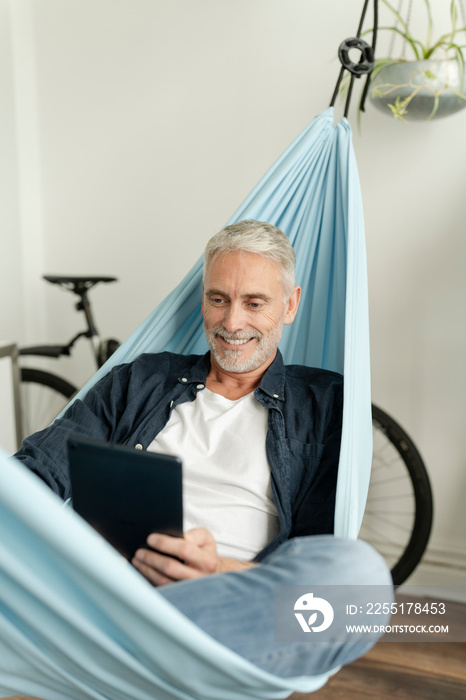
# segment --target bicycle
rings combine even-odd
[[[78,391],[77,387],[59,375],[37,368],[21,367],[21,379],[22,431],[23,438],[49,425]],[[117,281],[116,277],[98,276],[83,277],[79,276],[66,276],[44,275],[43,279],[77,295],[79,299],[74,308],[84,313],[87,325],[86,330],[79,332],[65,345],[46,345],[23,347],[19,349],[19,356],[32,356],[55,359],[64,356],[70,356],[75,344],[82,336],[90,340],[97,368],[100,368],[119,346],[120,342],[114,339],[101,339],[94,318],[88,294],[89,290],[97,284]]]
[[[372,405],[374,447],[371,477],[366,508],[359,538],[369,541],[385,558],[390,568],[395,586],[402,584],[414,570],[421,559],[427,546],[432,525],[433,511],[432,493],[428,475],[422,458],[414,443],[403,428],[382,409]],[[28,435],[50,424],[79,389],[63,378],[50,372],[24,367],[21,371],[22,396],[23,412],[28,422],[23,422],[23,435]],[[78,339],[84,337],[91,341],[97,367],[101,366],[120,345],[116,339],[101,339],[96,326],[87,292],[99,282],[106,283],[116,281],[115,277],[67,277],[46,275],[44,279],[78,295],[80,299],[75,308],[84,312],[88,328],[74,336],[67,345],[48,345],[20,348],[19,354],[57,359],[61,356],[69,356]],[[30,422],[33,415],[34,423]]]

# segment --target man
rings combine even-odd
[[[370,643],[337,643],[329,653],[326,645],[304,645],[304,652],[273,641],[273,581],[283,585],[389,583],[389,574],[380,557],[364,544],[332,538],[342,414],[342,378],[335,373],[298,366],[284,367],[278,345],[284,325],[294,322],[300,299],[300,288],[294,282],[294,252],[284,233],[267,223],[244,221],[226,228],[209,241],[205,254],[202,308],[205,331],[210,350],[204,357],[169,354],[143,355],[131,364],[118,366],[94,387],[83,401],[77,401],[55,425],[25,441],[18,457],[65,499],[69,493],[65,451],[66,436],[78,433],[143,449],[179,454],[184,464],[185,537],[175,538],[153,532],[147,540],[148,548],[137,551],[131,563],[169,600],[214,637],[263,668],[285,676],[320,673],[353,659],[372,645]],[[252,634],[251,610],[255,610]]]

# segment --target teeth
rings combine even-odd
[[[224,338],[224,340],[230,344],[237,345],[241,345],[246,343],[250,339],[242,339],[238,340],[228,339]]]

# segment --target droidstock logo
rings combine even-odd
[[[333,621],[334,617],[334,610],[328,601],[322,598],[314,597],[313,593],[306,593],[297,600],[294,606],[294,611],[305,611],[307,614],[310,613],[307,622],[302,612],[294,612],[295,616],[304,632],[321,632],[329,628]],[[318,613],[321,613],[323,620],[320,625],[314,626],[319,616]]]

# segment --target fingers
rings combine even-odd
[[[218,568],[218,560],[214,538],[208,530],[200,528],[188,532],[184,538],[171,537],[167,535],[153,534],[148,537],[147,543],[153,550],[141,549],[136,552],[132,562],[135,567],[154,585],[164,585],[179,580],[197,578],[217,572]]]
[[[165,585],[182,579],[193,578],[202,574],[191,569],[176,559],[147,549],[139,549],[133,558],[132,563],[139,572],[151,583],[156,586]]]
[[[173,537],[168,535],[153,533],[147,539],[147,544],[152,548],[164,554],[180,559],[184,561],[188,553],[186,550],[186,541],[184,537]]]
[[[197,569],[205,573],[210,574],[216,572],[218,559],[217,554],[215,540],[209,531],[205,529],[199,528],[187,532],[183,538],[179,538],[158,534],[151,534],[147,540],[148,545],[159,552],[172,557],[176,557],[189,567]]]
[[[213,545],[216,550],[216,545],[215,540],[211,532],[205,528],[194,528],[184,533],[184,538],[200,546],[208,546]]]

